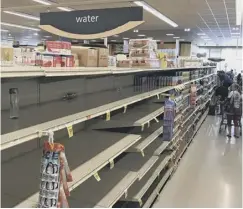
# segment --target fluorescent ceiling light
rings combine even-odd
[[[22,13],[9,11],[2,11],[5,13],[10,14],[21,17],[25,18],[39,21],[41,19],[38,17],[34,16]]]
[[[204,33],[197,33],[198,36],[203,36],[207,34]]]
[[[43,0],[32,0],[41,4],[47,5],[51,5],[51,2]]]
[[[242,5],[242,0],[236,0],[236,25],[241,25],[242,10],[243,4]]]
[[[179,39],[181,37],[172,37],[175,39]]]
[[[31,30],[36,31],[40,31],[40,29],[29,27],[15,24],[2,22],[0,24],[6,26],[18,28]]]
[[[143,9],[149,12],[160,19],[173,27],[178,27],[178,25],[170,19],[152,7],[146,3],[142,1],[134,1],[135,4],[139,6],[143,7]]]
[[[145,37],[147,35],[142,34],[138,34],[139,37]]]
[[[165,34],[168,36],[174,36],[174,34]]]
[[[67,7],[56,7],[59,9],[63,11],[68,11],[66,12],[72,11],[72,9]]]

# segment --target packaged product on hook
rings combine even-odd
[[[173,135],[174,123],[175,113],[175,109],[176,105],[173,99],[167,98],[164,105],[164,109],[163,126],[163,139],[164,141],[168,141],[172,139]]]
[[[54,207],[52,208],[63,207],[68,207],[68,204],[66,196],[69,196],[70,194],[67,184],[67,182],[72,181],[72,177],[67,161],[64,151],[64,146],[58,143],[56,143],[45,141],[44,143],[43,152],[41,160],[40,190],[39,195],[38,208],[47,208]]]

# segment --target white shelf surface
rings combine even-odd
[[[6,78],[27,77],[37,77],[44,76],[48,77],[53,76],[63,76],[94,75],[98,75],[119,74],[123,74],[141,72],[145,72],[166,71],[182,70],[193,69],[214,68],[216,68],[211,66],[205,67],[176,68],[156,69],[151,69],[131,68],[127,68],[105,67],[69,67],[71,68],[65,67],[50,67],[50,68],[34,66],[1,66],[1,78]]]
[[[163,126],[159,128],[150,135],[143,140],[136,146],[129,149],[128,151],[131,152],[141,152],[145,149],[155,140],[163,133]]]
[[[153,183],[158,176],[165,167],[169,162],[169,161],[171,158],[171,156],[166,156],[160,163],[158,166],[149,178],[142,187],[143,188],[139,188],[139,190],[132,198],[133,201],[137,201],[139,202],[149,188]]]
[[[173,171],[173,168],[170,168],[163,177],[153,192],[147,200],[143,206],[143,208],[149,208],[152,204],[157,196],[158,196],[161,189],[165,184],[168,179],[171,175]]]

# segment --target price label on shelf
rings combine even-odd
[[[106,121],[110,121],[110,112],[107,112],[106,115]]]
[[[99,182],[101,179],[99,175],[98,176],[98,172],[94,174],[95,179]]]
[[[128,190],[126,189],[124,192],[124,197],[127,198],[128,194]]]
[[[138,200],[140,207],[141,207],[143,203],[141,199]]]
[[[110,169],[114,168],[114,160],[112,159],[109,160],[110,165]]]
[[[141,127],[141,131],[144,131],[144,123]]]
[[[123,113],[126,113],[127,109],[127,106],[124,106],[124,110]]]
[[[160,99],[160,95],[158,93],[157,95],[157,99],[159,100]]]
[[[148,129],[150,126],[150,120],[148,123]]]
[[[73,137],[73,127],[72,126],[68,126],[67,129],[69,138]]]
[[[143,150],[141,150],[141,154],[144,158],[145,155]]]

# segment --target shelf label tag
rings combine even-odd
[[[94,175],[95,179],[99,182],[101,179],[99,175],[98,176],[98,172],[97,171]]]
[[[160,99],[160,95],[158,93],[157,95],[157,99],[159,100]]]
[[[110,165],[110,169],[114,168],[114,160],[112,159],[109,160]]]
[[[145,155],[143,150],[141,150],[141,154],[144,158]]]
[[[127,198],[128,194],[128,190],[126,189],[124,192],[124,197]]]
[[[158,123],[159,123],[159,121],[155,116],[154,120]]]
[[[143,203],[141,199],[138,200],[140,207],[141,207]]]
[[[125,104],[123,113],[126,113],[127,109],[127,106]]]
[[[110,121],[110,112],[107,112],[106,115],[106,121]]]
[[[141,127],[141,131],[144,131],[144,123]]]
[[[148,121],[148,129],[150,126],[150,121]]]
[[[72,126],[68,126],[67,129],[69,138],[73,137],[73,127]]]

